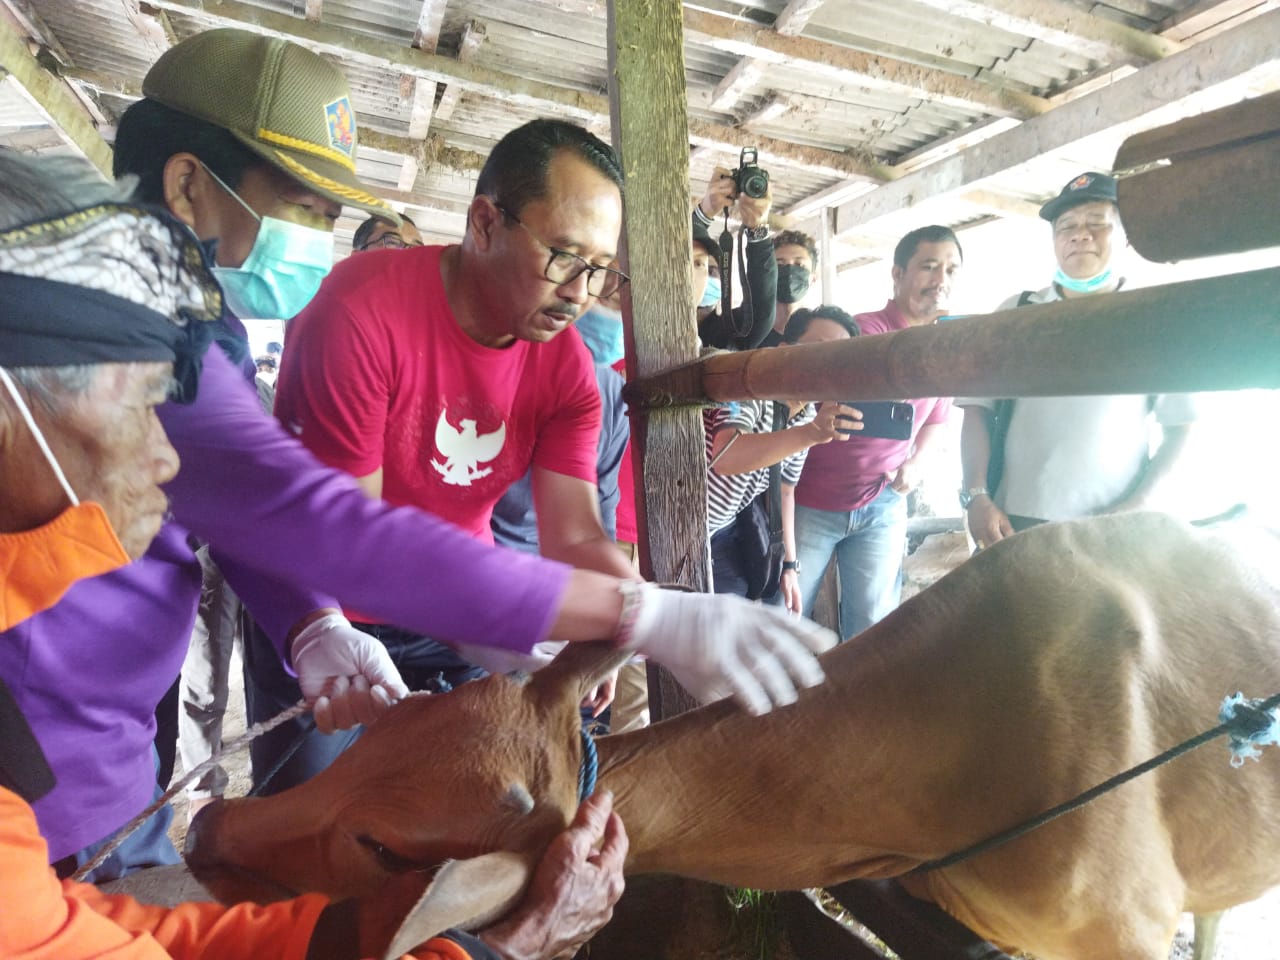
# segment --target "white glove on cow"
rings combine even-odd
[[[542,642],[535,645],[531,651],[527,654],[503,648],[482,646],[478,644],[460,643],[451,644],[454,650],[467,662],[483,668],[491,674],[504,674],[518,671],[532,673],[549,664],[563,647],[564,643],[552,642]]]
[[[328,614],[312,622],[300,631],[291,644],[292,661],[305,699],[312,707],[318,729],[325,733],[371,723],[390,705],[408,694],[408,689],[384,646],[373,637],[355,628],[341,614]]]
[[[838,642],[834,632],[777,608],[758,605],[738,596],[668,591],[650,583],[636,584],[640,604],[629,636],[622,636],[623,647],[647,654],[665,666],[692,696],[704,703],[732,695],[745,710],[756,715],[768,712],[773,706],[793,703],[797,698],[797,687],[812,687],[822,682],[825,676],[814,655],[831,648]]]

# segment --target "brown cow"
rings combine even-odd
[[[829,680],[791,706],[754,719],[726,701],[647,729],[599,741],[600,785],[613,791],[631,839],[628,873],[667,872],[738,886],[785,889],[833,884],[853,877],[895,877],[993,942],[1052,960],[1164,960],[1181,912],[1211,913],[1257,897],[1280,881],[1280,754],[1232,770],[1223,740],[1201,748],[999,849],[946,869],[905,876],[913,868],[1010,827],[1216,724],[1221,699],[1238,690],[1260,697],[1280,691],[1280,544],[1269,534],[1238,527],[1227,537],[1200,532],[1158,515],[1125,515],[1037,528],[985,551],[822,660]],[[441,697],[415,698],[392,711],[330,769],[296,790],[269,799],[226,802],[201,815],[188,858],[221,897],[261,896],[264,886],[345,895],[369,892],[397,872],[470,857],[479,915],[512,897],[490,874],[509,882],[509,861],[486,873],[490,850],[535,855],[570,818],[581,754],[575,706],[583,690],[617,659],[608,652],[585,669],[564,657],[526,683],[496,676]],[[458,923],[471,909],[465,904],[433,915],[432,923]]]

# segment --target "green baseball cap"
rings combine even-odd
[[[355,176],[358,132],[348,84],[342,71],[315,53],[291,41],[226,27],[196,34],[164,52],[143,80],[143,96],[226,130],[252,151],[316,193],[341,204],[353,206],[398,225],[399,217],[386,202],[372,195]]]

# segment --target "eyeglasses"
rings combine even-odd
[[[423,246],[424,241],[407,242],[396,233],[388,232],[358,248],[361,253],[373,248],[404,249]]]
[[[506,217],[518,224],[534,241],[551,252],[544,270],[545,279],[559,285],[570,283],[585,272],[587,276],[587,293],[598,298],[609,298],[630,280],[626,273],[604,266],[595,265],[575,253],[549,245],[538,237],[515,215],[503,206],[495,203],[495,207]]]

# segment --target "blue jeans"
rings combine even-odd
[[[362,734],[362,726],[325,735],[312,728],[303,738],[302,743],[273,775],[272,771],[310,724],[310,716],[289,721],[254,741],[250,749],[255,790],[270,775],[270,781],[261,792],[269,796],[306,781],[332,763],[335,758]],[[442,691],[485,675],[485,670],[465,662],[448,646],[395,627],[355,623],[358,628],[382,641],[410,690]],[[303,698],[297,680],[286,672],[271,641],[251,618],[246,618],[244,637],[244,662],[246,709],[249,724],[268,720]]]
[[[839,634],[842,640],[854,636],[880,620],[896,607],[900,599],[907,527],[907,499],[887,485],[873,501],[853,511],[825,511],[797,505],[795,509],[795,531],[798,559],[801,565],[800,584],[804,614],[812,618],[814,605],[828,563],[835,554],[840,591],[839,614]]]
[[[86,876],[84,882],[103,883],[121,878],[135,871],[151,867],[177,864],[182,861],[167,834],[173,817],[173,808],[166,803],[154,813],[97,867]],[[59,877],[68,877],[84,864],[90,861],[111,838],[107,837],[55,863]],[[153,799],[157,799],[164,793],[158,784],[153,792]]]

